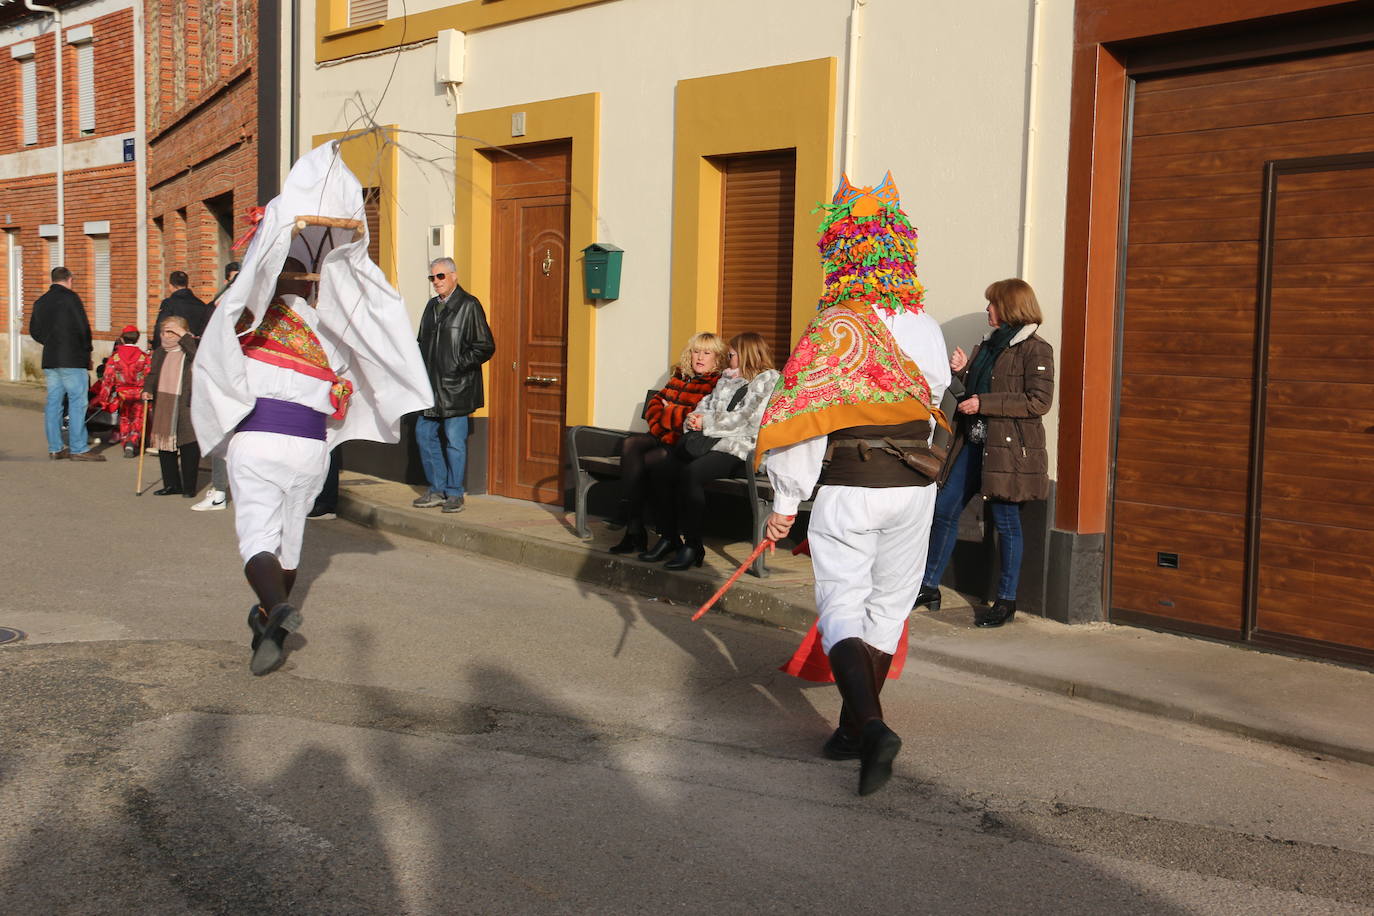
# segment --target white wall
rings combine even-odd
[[[479,110],[596,91],[602,93],[599,238],[626,248],[622,297],[598,309],[596,423],[628,426],[643,389],[661,374],[680,342],[669,340],[674,101],[675,84],[682,79],[833,56],[838,63],[836,161],[840,161],[850,0],[621,0],[468,34],[466,78],[458,96],[462,110]],[[973,6],[902,0],[869,0],[860,57],[855,183],[876,184],[884,169],[893,169],[907,210],[921,233],[920,269],[932,314],[949,327],[950,346],[973,341],[987,282],[1019,273],[1032,0],[989,0]],[[313,62],[313,4],[303,4],[302,148],[312,135],[356,127],[355,91],[371,110],[396,69],[375,120],[412,130],[452,135],[457,110],[434,81],[435,44],[318,67]],[[1037,147],[1033,163],[1032,220],[1035,226],[1026,273],[1047,308],[1046,336],[1058,344],[1072,0],[1044,0]],[[398,268],[401,291],[416,314],[426,298],[427,226],[453,222],[453,140],[402,134],[402,142],[413,155],[401,158]]]

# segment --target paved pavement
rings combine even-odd
[[[796,633],[723,614],[694,625],[681,605],[339,520],[311,524],[297,596],[307,620],[282,670],[262,679],[247,674],[246,589],[235,560],[231,512],[190,513],[186,499],[133,495],[133,461],[78,465],[46,460],[34,411],[0,407],[0,516],[8,522],[0,623],[28,631],[28,639],[0,649],[0,872],[7,913],[642,913],[679,912],[1368,913],[1374,896],[1374,768],[919,661],[883,692],[888,716],[906,740],[893,782],[875,797],[856,798],[854,766],[816,756],[840,705],[833,688],[803,684],[776,671]]]
[[[1104,624],[1068,626],[1022,613],[998,631],[972,628],[969,598],[946,588],[941,612],[912,614],[910,652],[913,658],[1045,690],[1367,764],[1374,763],[1374,672],[1334,663],[1298,658],[1201,639]],[[347,471],[341,478],[341,516],[382,531],[460,548],[601,587],[621,590],[692,609],[710,596],[751,550],[748,542],[710,543],[703,569],[674,573],[605,551],[620,536],[594,521],[592,541],[577,538],[569,511],[495,497],[470,497],[464,513],[448,515],[410,507],[415,488]],[[772,575],[762,580],[746,574],[718,606],[720,613],[803,632],[816,617],[809,560],[780,550],[772,556]],[[42,387],[0,383],[0,405],[39,407]]]

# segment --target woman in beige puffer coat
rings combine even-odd
[[[1021,279],[1009,279],[995,282],[986,289],[988,324],[994,328],[968,357],[957,348],[949,361],[956,378],[965,383],[954,440],[941,472],[926,567],[916,604],[938,609],[940,600],[939,584],[957,541],[958,519],[969,500],[978,493],[986,498],[985,513],[997,526],[1002,570],[994,605],[976,610],[975,622],[978,627],[999,627],[1013,617],[1023,548],[1019,505],[1048,496],[1048,459],[1042,418],[1052,404],[1054,384],[1053,347],[1035,333],[1044,319],[1032,288]]]

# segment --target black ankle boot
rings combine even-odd
[[[652,549],[643,552],[638,555],[638,559],[647,562],[659,562],[666,559],[681,547],[682,541],[676,536],[662,535]]]
[[[1014,599],[999,599],[995,601],[991,607],[985,610],[980,610],[975,616],[975,626],[982,628],[989,628],[1000,627],[1012,619],[1016,610],[1016,603]]]
[[[914,603],[914,609],[918,609],[924,606],[931,611],[939,611],[941,604],[941,594],[938,586],[934,587],[928,587],[923,584]]]
[[[685,570],[693,566],[698,567],[702,566],[704,559],[704,546],[699,543],[684,543],[676,552],[670,561],[665,564],[664,568],[668,570],[677,571]]]
[[[892,775],[892,764],[902,745],[901,738],[879,719],[872,719],[865,723],[861,737],[859,795],[864,796],[871,794],[884,786]]]
[[[609,551],[614,554],[638,553],[645,550],[647,546],[647,535],[642,520],[633,520],[627,524],[624,535],[619,543],[610,547]]]

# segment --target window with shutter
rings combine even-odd
[[[388,18],[388,0],[349,0],[349,25],[355,25],[382,20]]]
[[[380,265],[380,205],[381,189],[375,187],[363,188],[365,208],[365,217],[369,236],[368,255],[373,262]]]
[[[91,236],[92,265],[94,297],[94,329],[98,331],[109,331],[111,327],[111,282],[110,249],[108,236]]]
[[[79,118],[79,129],[82,134],[93,134],[95,130],[95,81],[93,43],[85,42],[76,47]]]
[[[796,151],[787,151],[718,159],[723,175],[720,306],[720,329],[726,339],[743,332],[759,333],[769,345],[775,362],[781,365],[791,350],[792,289]]]
[[[38,141],[36,63],[34,59],[30,58],[21,61],[21,80],[23,131],[23,145],[35,145]]]
[[[45,278],[50,278],[52,269],[58,266],[62,266],[59,250],[58,238],[45,238],[46,257],[47,261],[45,269]]]

